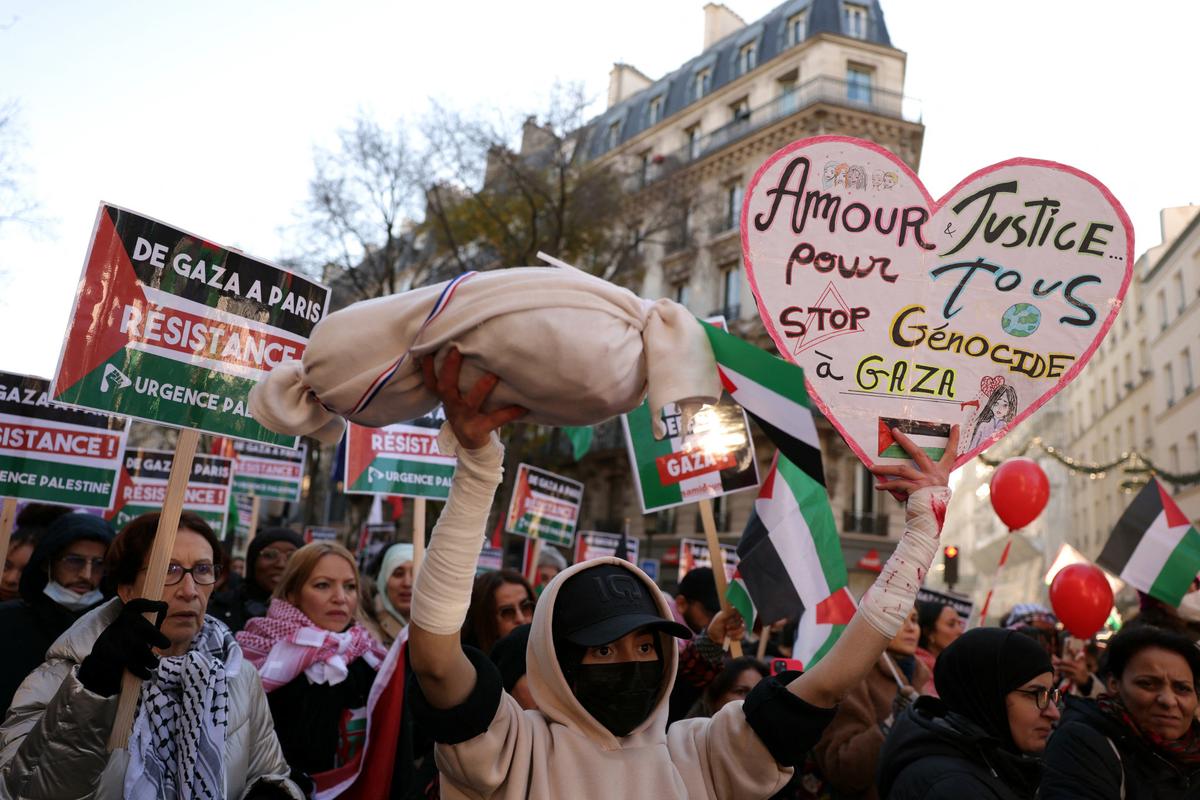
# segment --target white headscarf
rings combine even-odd
[[[377,592],[383,607],[393,616],[402,623],[407,624],[408,620],[394,606],[387,594],[387,583],[394,570],[403,564],[414,560],[414,548],[412,544],[406,543],[398,543],[390,546],[383,556],[380,569],[376,579]]]

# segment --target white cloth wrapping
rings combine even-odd
[[[452,346],[465,356],[459,384],[464,393],[486,371],[500,376],[485,410],[516,404],[530,410],[522,421],[550,425],[592,425],[633,409],[648,395],[655,421],[662,406],[671,402],[694,404],[715,402],[722,394],[715,361],[700,322],[678,303],[668,300],[651,301],[564,264],[555,268],[525,267],[470,274],[443,297],[444,283],[352,305],[325,318],[314,329],[302,360],[281,363],[250,392],[251,415],[269,429],[289,435],[311,435],[327,443],[338,441],[346,419],[371,427],[417,418],[435,408],[439,399],[424,387],[418,359],[435,353],[437,367]]]
[[[434,528],[432,538],[415,583],[410,620],[422,629],[436,634],[449,635],[461,630],[468,609],[476,567],[483,544],[487,517],[496,490],[502,478],[504,449],[494,431],[485,447],[473,450],[460,446],[447,422],[438,435],[438,448],[443,453],[456,454],[458,459],[455,473],[447,502]]]
[[[921,488],[909,496],[906,506],[906,530],[895,550],[872,586],[860,601],[858,612],[880,633],[890,640],[899,632],[914,605],[917,593],[926,576],[938,549],[939,538],[951,492],[947,486]]]

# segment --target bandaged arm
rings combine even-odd
[[[905,533],[879,576],[860,602],[857,610],[846,629],[830,651],[819,663],[789,684],[790,691],[815,706],[829,707],[838,703],[845,693],[864,679],[892,639],[900,630],[914,605],[917,593],[937,552],[942,523],[951,492],[946,486],[928,486],[913,492],[907,500]]]
[[[474,451],[461,447],[447,424],[439,434],[438,444],[440,452],[456,454],[458,460],[448,500],[434,528],[431,542],[419,570],[414,588],[409,639],[410,661],[426,699],[436,708],[451,708],[463,702],[475,686],[476,670],[462,651],[460,633],[468,608],[478,560],[483,544],[487,519],[497,487],[501,480],[504,449],[494,432],[487,445]]]

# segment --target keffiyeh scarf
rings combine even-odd
[[[124,793],[125,800],[200,800],[225,797],[225,741],[229,717],[228,675],[238,673],[243,653],[227,626],[212,617],[206,617],[187,654],[161,658],[154,677],[142,684],[138,709],[129,745],[130,761],[125,774]]]
[[[314,683],[338,684],[348,677],[350,664],[362,656],[372,668],[377,668],[387,652],[364,627],[356,623],[346,631],[338,633],[319,628],[298,608],[281,599],[272,599],[267,616],[250,620],[243,631],[237,633],[237,639],[247,658],[258,670],[267,693],[287,684],[302,672]]]
[[[1193,768],[1200,764],[1200,732],[1194,721],[1184,736],[1178,739],[1168,739],[1156,733],[1140,729],[1119,697],[1111,694],[1103,694],[1098,698],[1097,703],[1101,711],[1108,717],[1126,726],[1134,732],[1156,752],[1177,766]]]

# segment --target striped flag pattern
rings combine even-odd
[[[743,407],[788,461],[822,487],[825,483],[821,459],[820,445],[802,369],[711,325],[704,324],[703,328],[709,339],[725,390]]]
[[[739,567],[735,572],[729,584],[726,596],[731,606],[739,612],[745,622],[747,629],[752,629],[756,614],[755,606],[747,588]]]
[[[793,657],[801,662],[806,670],[814,666],[825,656],[840,637],[856,610],[856,604],[848,588],[842,587],[814,608],[807,609],[801,616],[793,649]]]
[[[1200,571],[1200,534],[1171,498],[1166,489],[1155,477],[1141,490],[1117,522],[1097,561],[1099,565],[1136,588],[1176,608]]]

